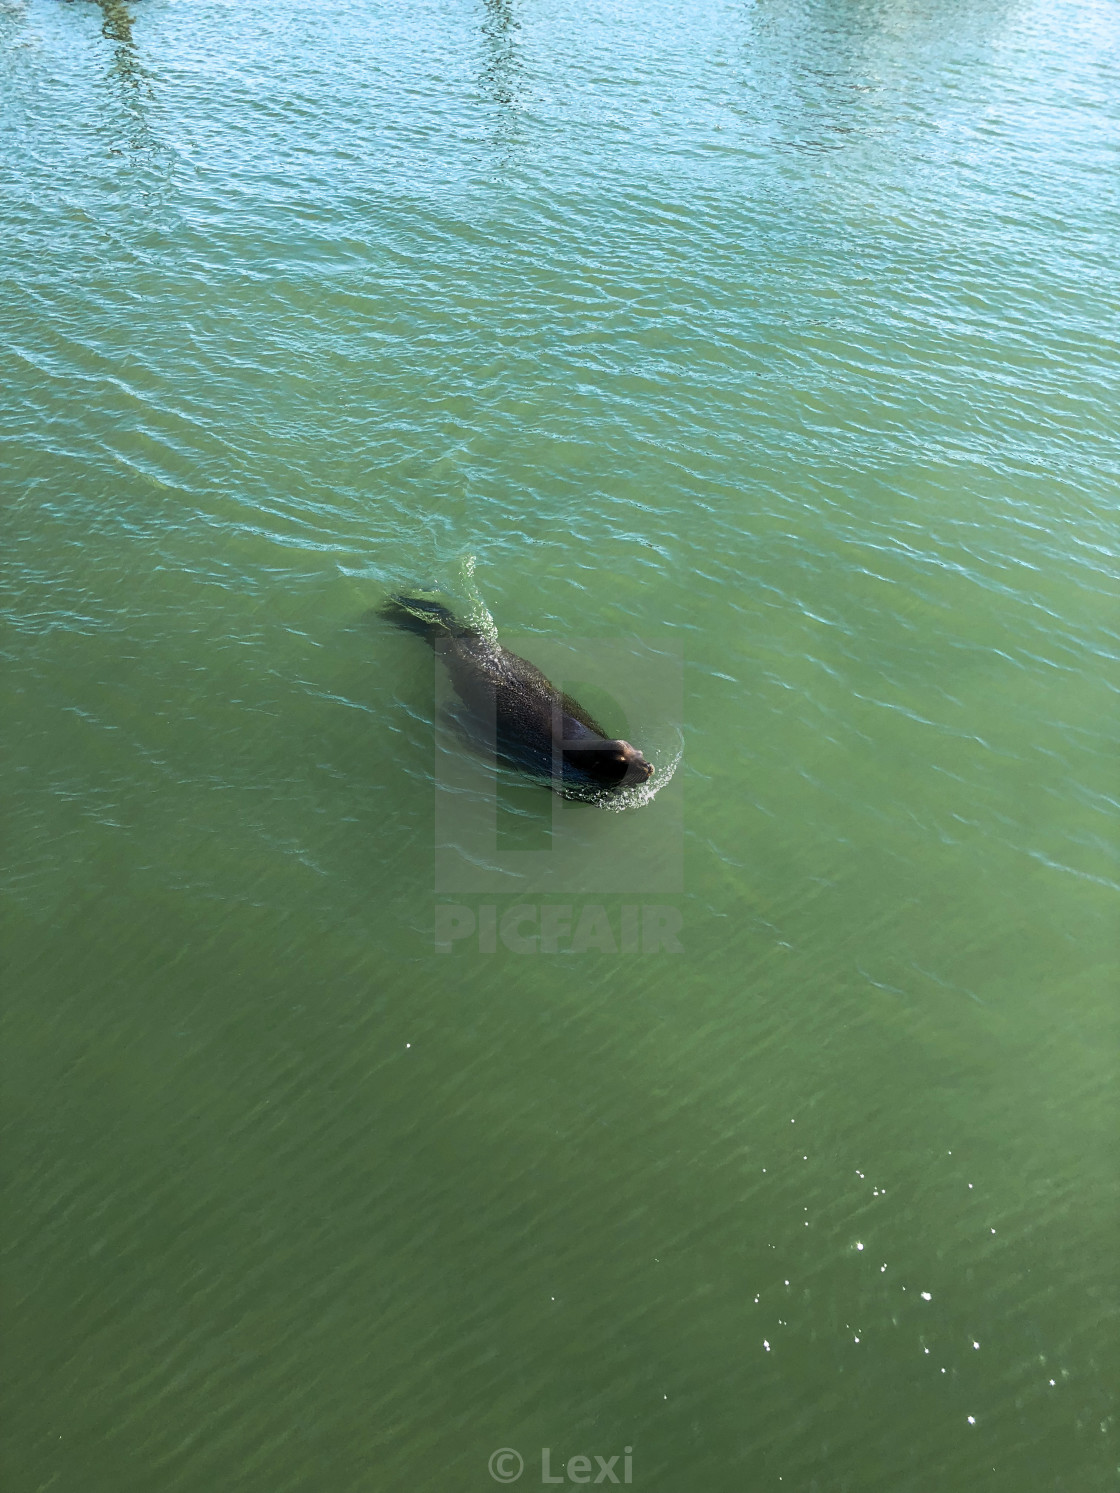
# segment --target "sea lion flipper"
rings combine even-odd
[[[448,608],[436,602],[425,599],[394,594],[380,610],[380,615],[406,630],[418,633],[430,641],[441,635],[456,637],[470,635],[471,630],[460,623]]]

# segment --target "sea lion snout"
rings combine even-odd
[[[640,751],[624,740],[603,740],[590,745],[564,746],[564,760],[592,781],[610,787],[628,786],[648,781],[654,771],[653,765],[646,760]]]
[[[641,751],[625,741],[618,744],[622,749],[626,764],[626,769],[622,781],[622,785],[630,785],[642,783],[648,781],[655,771],[654,765],[646,760]]]

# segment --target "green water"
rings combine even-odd
[[[708,0],[359,3],[6,0],[0,7],[0,227],[7,783],[4,1066],[6,1493],[469,1493],[497,1486],[487,1462],[502,1447],[525,1458],[519,1489],[608,1466],[649,1493],[1113,1493],[1117,1485],[1116,1151],[1118,358],[1120,15],[1111,0]],[[487,773],[447,736],[424,644],[364,617],[391,590],[419,585],[489,610],[503,638],[579,691],[659,764],[656,795],[615,814]]]

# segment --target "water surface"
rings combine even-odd
[[[1110,0],[593,2],[422,0],[413,5],[9,0],[0,7],[4,555],[9,786],[6,841],[7,1476],[11,1493],[301,1493],[488,1489],[492,1451],[519,1449],[529,1487],[570,1458],[631,1454],[633,1485],[650,1493],[1101,1493],[1114,1489],[1117,779],[1117,10]],[[362,619],[391,590],[422,585],[488,609],[503,637],[583,690],[675,774],[644,808],[563,818],[543,791],[503,782],[493,856],[456,881],[432,664],[419,641]],[[604,911],[617,952],[433,946],[437,904],[505,912],[523,902]],[[624,949],[624,907],[678,911],[681,952]],[[577,879],[543,890],[522,854],[550,860],[567,823]],[[470,763],[460,806],[492,791]]]

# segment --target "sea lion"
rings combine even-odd
[[[381,610],[381,616],[428,639],[447,666],[454,689],[475,725],[492,740],[497,755],[508,763],[534,775],[548,778],[554,790],[563,794],[613,790],[647,781],[655,770],[638,749],[622,739],[612,739],[576,701],[559,691],[532,663],[486,638],[477,630],[459,621],[449,609],[431,601],[396,595]]]

